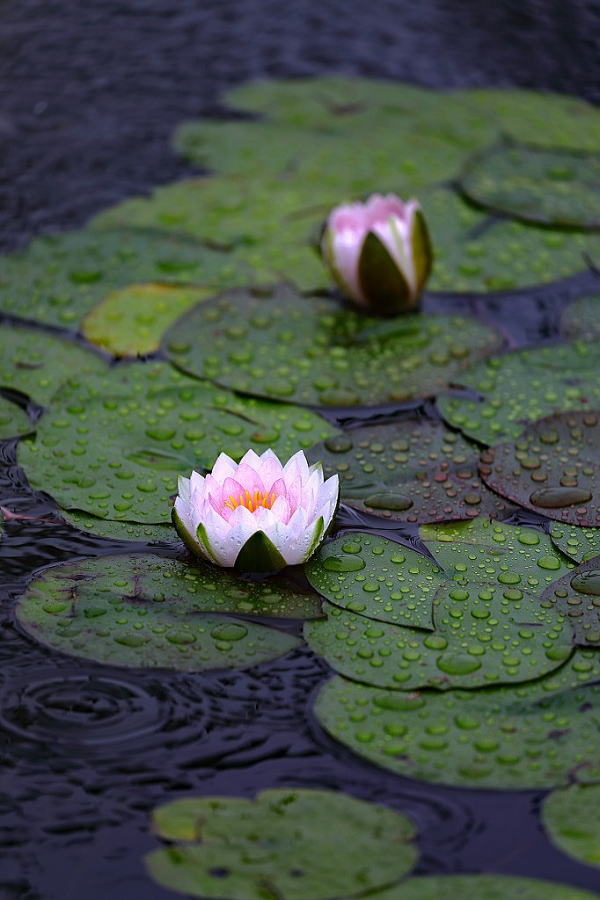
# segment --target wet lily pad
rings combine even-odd
[[[468,362],[494,351],[502,340],[496,332],[472,319],[456,316],[409,315],[390,320],[373,319],[343,308],[330,299],[299,296],[286,287],[267,293],[232,292],[202,303],[180,319],[165,335],[164,348],[173,362],[191,375],[213,379],[230,388],[258,396],[325,406],[373,405],[430,394],[446,384]]]
[[[70,380],[53,400],[51,410],[40,420],[35,438],[20,443],[17,457],[32,485],[51,494],[62,507],[86,512],[101,518],[156,524],[170,522],[170,503],[177,490],[177,476],[211,467],[221,450],[238,459],[252,446],[258,453],[271,446],[283,459],[336,431],[315,413],[295,407],[242,398],[189,378],[164,363],[142,365],[134,363],[115,367],[102,377]]]
[[[600,384],[597,374],[600,363],[600,343],[577,341],[572,343],[517,351],[500,356],[495,356],[461,373],[455,380],[458,386],[478,392],[482,399],[449,395],[438,398],[437,405],[446,421],[470,437],[487,444],[518,438],[527,424],[552,413],[593,409],[600,406]]]
[[[490,488],[512,501],[556,520],[574,525],[589,526],[600,526],[600,413],[591,410],[587,412],[569,412],[543,418],[528,426],[516,441],[497,445],[482,452],[480,470],[483,478]]]
[[[269,896],[289,900],[326,900],[342,896],[352,897],[399,879],[412,868],[417,854],[410,842],[415,832],[408,818],[388,808],[358,800],[350,796],[327,790],[275,789],[262,792],[253,800],[230,797],[193,797],[169,803],[154,810],[153,822],[158,835],[174,843],[145,857],[150,876],[164,886],[192,897],[219,898],[226,896],[231,900],[264,900]]]
[[[587,340],[600,338],[600,295],[596,294],[577,299],[568,304],[563,311],[561,319],[561,331],[568,339],[579,338]]]
[[[513,900],[591,900],[595,895],[587,891],[565,884],[553,883],[549,881],[514,877],[496,874],[489,875],[453,875],[429,876],[410,879],[372,895],[377,900],[438,900],[442,897],[446,900]]]
[[[596,153],[584,153],[565,150],[549,149],[503,142],[483,154],[478,155],[462,174],[459,183],[461,191],[475,204],[496,213],[539,224],[586,229],[600,228],[600,202],[598,188],[600,181],[600,156]]]
[[[560,522],[552,521],[550,525],[550,533],[553,543],[565,554],[577,562],[582,563],[595,556],[600,556],[600,528],[585,528]]]
[[[163,524],[152,524],[104,519],[85,512],[74,510],[60,510],[61,517],[68,523],[79,530],[103,537],[107,537],[116,540],[126,540],[152,542],[181,543],[170,521]]]
[[[34,428],[25,411],[17,405],[6,398],[0,395],[0,440],[2,440],[24,434],[30,431]]]
[[[336,676],[324,686],[317,698],[315,710],[318,719],[330,734],[361,756],[395,773],[429,782],[472,788],[527,789],[556,787],[570,782],[595,783],[600,782],[600,767],[597,750],[597,721],[600,708],[600,686],[579,686],[539,699],[544,679],[517,686],[491,687],[484,691],[428,691],[407,693],[370,687]]]
[[[556,607],[570,622],[574,632],[574,642],[583,646],[600,647],[600,556],[596,556],[578,567],[546,589],[541,600],[542,607]]]
[[[51,568],[38,575],[18,602],[16,612],[20,626],[35,639],[61,652],[107,664],[121,666],[169,668],[188,671],[234,666],[247,667],[278,656],[298,645],[297,639],[288,634],[247,620],[254,615],[289,618],[320,615],[320,603],[314,595],[300,593],[284,578],[259,583],[244,581],[227,572],[202,564],[142,555],[131,555],[100,558]],[[244,621],[225,614],[243,615]]]
[[[597,812],[600,801],[600,785],[587,785],[575,784],[551,794],[545,801],[542,808],[542,821],[550,839],[565,853],[588,865],[600,867],[600,829]]]
[[[141,356],[158,351],[163,333],[182,314],[198,302],[214,293],[210,288],[180,286],[155,283],[133,284],[110,293],[84,318],[81,328],[84,336],[93,344],[118,357]]]
[[[403,419],[389,424],[354,428],[314,446],[307,454],[311,462],[322,461],[326,475],[338,473],[342,500],[349,506],[387,519],[421,523],[473,518],[479,515],[504,516],[512,507],[484,486],[478,474],[479,451],[457,434],[444,427],[442,423],[422,419]]]
[[[64,380],[74,375],[98,374],[107,371],[107,363],[101,356],[63,337],[32,328],[4,323],[0,328],[0,387],[18,391],[28,396],[37,403],[45,405]]]
[[[375,621],[401,624],[432,631],[433,596],[445,577],[437,565],[425,556],[380,536],[360,533],[351,533],[324,544],[308,562],[305,568],[309,583],[332,603],[351,612],[359,613]]]
[[[451,525],[422,527],[421,534],[441,568],[432,570],[430,561],[384,538],[355,533],[326,544],[307,565],[307,575],[313,586],[331,602],[325,606],[327,620],[306,626],[305,632],[309,645],[343,675],[365,683],[404,691],[422,687],[446,689],[532,680],[557,669],[571,656],[573,635],[569,615],[555,603],[539,604],[546,586],[572,567],[553,547],[547,535],[531,529],[479,520]],[[431,634],[416,629],[430,628]]]
[[[0,258],[0,310],[29,319],[77,329],[83,316],[113,290],[135,282],[154,281],[175,284],[193,283],[214,286],[214,290],[245,283],[247,275],[229,255],[211,250],[191,238],[125,228],[98,232],[84,230],[35,239],[24,251]]]

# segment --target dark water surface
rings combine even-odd
[[[388,804],[412,817],[419,833],[419,873],[497,872],[545,878],[597,890],[599,873],[554,849],[540,829],[538,811],[544,792],[473,791],[429,785],[386,773],[330,740],[311,716],[313,693],[328,676],[328,666],[305,649],[245,672],[181,674],[113,669],[51,653],[18,632],[11,614],[12,602],[36,569],[50,563],[147,547],[91,538],[53,520],[54,504],[30,490],[15,463],[15,442],[0,443],[0,503],[26,519],[10,519],[0,549],[0,762],[3,768],[0,802],[0,900],[162,900],[179,896],[155,885],[143,874],[142,855],[157,844],[147,830],[149,810],[168,799],[191,794],[252,795],[262,788],[281,786],[327,787]],[[600,95],[595,69],[599,15],[596,3],[555,0],[499,3],[485,11],[474,0],[364,3],[251,0],[128,0],[0,0],[0,244],[4,250],[26,243],[36,233],[78,226],[102,206],[196,171],[172,155],[167,140],[180,119],[219,112],[218,92],[249,77],[339,73],[408,79],[435,86],[516,85],[574,93],[596,101]],[[557,335],[560,309],[570,298],[600,287],[600,279],[591,272],[545,288],[487,298],[428,297],[425,309],[469,311],[502,327],[513,347],[550,340]],[[396,527],[342,508],[338,523],[345,528],[373,527],[402,542],[414,542],[414,528]],[[365,413],[370,418],[391,413],[386,408]],[[543,518],[527,516],[526,522],[544,527]]]

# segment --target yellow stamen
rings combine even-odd
[[[273,492],[269,493],[256,490],[252,495],[246,490],[236,498],[231,494],[225,502],[226,506],[233,510],[239,506],[243,506],[253,513],[259,507],[271,509],[276,499],[276,494]]]

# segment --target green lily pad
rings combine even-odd
[[[600,181],[600,156],[596,153],[585,153],[556,149],[549,149],[503,142],[482,154],[478,155],[463,172],[459,181],[460,190],[475,204],[496,213],[539,224],[588,229],[600,228],[600,204],[598,188]]]
[[[34,579],[18,602],[16,612],[21,627],[36,640],[61,652],[111,665],[168,668],[191,671],[213,668],[252,666],[287,652],[299,643],[292,635],[244,619],[230,618],[227,614],[249,617],[257,615],[290,618],[320,615],[320,602],[314,595],[299,593],[286,578],[274,579],[259,583],[245,581],[212,566],[142,555],[130,555],[87,560],[46,570]]]
[[[211,379],[236,390],[258,396],[325,406],[371,405],[401,401],[433,393],[448,382],[467,363],[496,349],[501,339],[497,333],[473,319],[457,316],[408,315],[389,320],[373,319],[343,308],[330,299],[300,296],[285,287],[269,293],[232,292],[202,303],[180,319],[165,335],[164,348],[173,362],[190,374]]]
[[[552,521],[550,525],[550,533],[553,543],[565,554],[577,562],[581,563],[600,555],[600,529],[579,527],[560,522]]]
[[[596,895],[584,890],[565,884],[553,883],[549,881],[490,874],[491,875],[469,875],[429,876],[410,879],[372,895],[375,900],[438,900],[442,897],[446,900],[511,900],[592,900]]]
[[[572,653],[572,629],[567,612],[553,603],[539,604],[546,586],[574,566],[555,551],[548,536],[532,529],[496,523],[483,519],[451,525],[422,527],[421,535],[441,568],[432,570],[430,561],[382,537],[354,533],[326,544],[306,566],[309,582],[331,602],[324,608],[328,619],[305,627],[307,642],[341,674],[369,684],[403,690],[432,686],[444,690],[459,687],[475,688],[495,683],[521,682],[537,678],[561,666]],[[429,628],[431,633],[415,630]]]
[[[36,438],[20,442],[17,457],[33,487],[49,492],[62,507],[75,509],[102,518],[145,523],[168,524],[178,476],[210,468],[221,451],[238,459],[251,447],[259,453],[270,447],[284,459],[336,431],[315,413],[296,407],[240,398],[181,374],[165,363],[117,365],[102,377],[70,380],[53,400],[51,409],[38,424]]]
[[[485,487],[478,475],[479,451],[458,435],[437,422],[420,419],[404,419],[390,424],[358,427],[316,445],[307,453],[311,463],[321,461],[327,476],[335,473],[339,475],[341,498],[348,506],[391,520],[421,523],[473,518],[479,515],[504,516],[512,507]]]
[[[347,795],[325,790],[275,789],[262,792],[253,800],[230,797],[193,797],[169,803],[154,810],[153,822],[158,835],[176,843],[146,855],[146,864],[152,878],[165,887],[193,897],[220,898],[226,896],[231,900],[266,900],[269,896],[287,900],[327,900],[343,895],[352,897],[399,879],[412,868],[417,854],[410,842],[415,830],[409,820],[391,809],[361,801]]]
[[[600,647],[600,555],[586,562],[547,588],[541,599],[541,605],[546,608],[553,607],[558,608],[571,624],[577,644],[584,646]]]
[[[485,482],[496,492],[526,508],[542,513],[550,518],[573,525],[600,526],[600,414],[591,410],[586,412],[569,412],[545,417],[528,426],[516,441],[497,445],[482,453],[480,471]]]
[[[433,630],[432,618],[433,596],[445,577],[437,565],[428,558],[412,550],[380,536],[360,533],[351,533],[324,544],[304,567],[310,584],[332,603],[351,612],[359,613],[380,622],[396,623],[428,630]]]
[[[26,412],[17,405],[6,398],[0,395],[0,440],[2,440],[24,434],[34,429]]]
[[[549,837],[562,851],[588,865],[600,867],[600,829],[597,812],[600,801],[600,785],[586,785],[574,784],[566,788],[556,791],[546,798],[542,808],[542,821]]]
[[[46,404],[62,382],[74,375],[98,374],[107,371],[107,363],[101,356],[63,337],[20,325],[11,325],[5,322],[0,326],[0,387],[15,390],[27,395],[38,404]]]
[[[595,294],[577,299],[568,304],[563,311],[561,319],[561,332],[569,339],[579,338],[588,340],[600,338],[600,294]]]
[[[163,333],[182,314],[198,302],[215,292],[208,288],[148,283],[144,284],[133,284],[110,293],[82,320],[82,333],[91,343],[116,356],[122,357],[147,355],[158,350]]]
[[[535,679],[557,668],[571,655],[571,629],[567,617],[553,605],[540,608],[538,595],[523,593],[520,600],[514,600],[510,591],[473,584],[463,588],[451,581],[439,587],[434,599],[433,612],[435,631],[429,635],[415,629],[380,623],[327,604],[325,608],[327,619],[305,625],[305,637],[313,650],[323,656],[337,672],[351,679],[372,685],[406,691],[426,687],[442,689],[476,688],[495,683],[515,683]]]
[[[577,341],[572,343],[522,350],[491,358],[461,373],[455,380],[458,386],[476,391],[483,396],[481,400],[449,395],[438,398],[437,405],[446,421],[469,437],[486,444],[518,438],[528,423],[553,413],[585,410],[600,406],[600,384],[597,373],[600,362],[600,343]]]
[[[0,310],[29,319],[77,329],[83,316],[113,290],[135,282],[154,281],[175,284],[193,283],[212,286],[214,290],[245,283],[247,275],[229,255],[211,250],[190,238],[125,228],[99,232],[84,230],[35,239],[24,251],[0,258]]]
[[[406,693],[367,686],[336,676],[324,686],[317,698],[315,709],[318,720],[332,736],[363,757],[398,774],[428,782],[475,788],[524,789],[551,788],[571,782],[596,783],[600,780],[597,746],[600,687],[591,685],[572,688],[540,699],[540,681],[515,686],[491,687],[483,691],[430,691]]]
[[[81,511],[61,509],[60,514],[63,519],[77,529],[99,536],[119,540],[125,540],[153,542],[181,543],[170,521],[163,524],[152,524],[104,519]]]

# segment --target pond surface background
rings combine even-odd
[[[371,4],[294,0],[287,6],[269,0],[89,1],[0,0],[0,248],[5,252],[26,243],[36,234],[76,227],[107,205],[197,171],[172,153],[168,139],[179,121],[204,115],[223,115],[216,98],[224,89],[247,79],[332,73],[411,80],[431,87],[508,85],[570,93],[598,102],[600,87],[593,75],[597,56],[598,10],[592,2],[504,2],[483,11],[479,3],[436,0]],[[193,794],[251,795],[267,787],[299,786],[333,788],[392,806],[412,817],[420,835],[418,873],[495,872],[546,878],[594,889],[598,874],[553,849],[540,829],[537,812],[543,792],[466,791],[409,781],[362,762],[326,736],[310,714],[313,690],[327,677],[327,665],[305,649],[247,672],[187,675],[128,672],[56,656],[17,635],[6,617],[1,620],[0,759],[3,769],[0,808],[0,900],[139,900],[180,897],[153,884],[143,872],[142,855],[157,844],[148,831],[148,811],[168,798]],[[76,557],[109,554],[115,545],[40,522],[12,522],[0,547],[0,591],[10,602],[35,567]],[[552,286],[506,302],[494,300],[493,319],[507,325],[516,343],[553,336],[557,313],[569,295]],[[14,464],[14,441],[1,444],[0,502],[24,515],[45,517],[52,507],[29,491]]]

